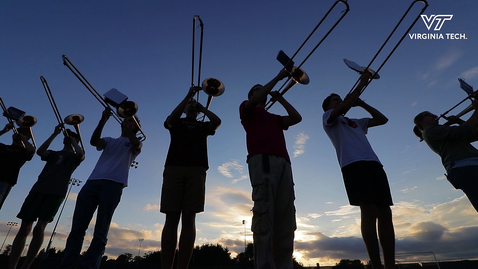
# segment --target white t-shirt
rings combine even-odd
[[[351,163],[359,161],[375,161],[380,162],[373,150],[366,136],[369,118],[355,119],[348,119],[343,116],[339,116],[336,120],[329,124],[326,123],[333,109],[330,109],[323,114],[323,127],[325,131],[335,148],[339,164],[341,168]]]
[[[97,150],[103,151],[94,169],[88,179],[89,180],[98,180],[103,179],[110,180],[124,184],[125,188],[128,184],[128,176],[130,167],[135,158],[139,153],[134,150],[128,138],[126,137],[113,138],[109,137],[103,137],[106,143],[104,148],[97,147]]]

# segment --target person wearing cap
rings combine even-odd
[[[477,131],[478,125],[478,99],[475,98],[472,105],[475,109],[469,119],[465,121],[453,116],[445,117],[448,122],[442,125],[438,123],[438,117],[428,111],[420,112],[414,119],[414,123],[419,132],[415,131],[416,135],[426,142],[430,149],[439,155],[446,172],[447,180],[457,189],[461,189],[468,198],[475,210],[478,211],[478,150],[471,143],[478,140],[478,135]]]
[[[359,206],[361,213],[361,233],[373,268],[382,268],[379,241],[383,252],[385,269],[395,269],[395,236],[390,205],[393,205],[388,179],[381,163],[371,146],[366,136],[369,128],[385,124],[388,120],[381,112],[359,99],[360,93],[372,77],[372,73],[366,71],[361,74],[360,81],[356,88],[342,100],[338,94],[330,94],[323,102],[322,107],[324,111],[323,118],[323,128],[335,148],[350,205]],[[370,114],[373,118],[351,119],[344,116],[351,108],[356,106],[361,107]]]

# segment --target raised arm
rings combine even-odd
[[[6,133],[12,129],[13,127],[13,123],[7,123],[3,129],[1,130],[0,131],[0,136]]]
[[[36,151],[34,146],[30,143],[26,137],[20,133],[17,133],[13,135],[16,136],[21,140],[24,147],[26,148],[28,157],[30,158],[34,156],[35,152]]]
[[[473,102],[472,101],[472,105],[474,109],[473,113],[470,117],[466,122],[469,125],[475,130],[478,128],[478,98],[477,100],[475,95],[475,98]]]
[[[94,131],[90,140],[90,144],[95,147],[105,148],[104,147],[106,142],[102,139],[101,140],[101,135],[102,131],[112,112],[110,108],[105,106],[105,110],[102,112],[102,116],[97,126]]]
[[[369,105],[360,99],[358,99],[356,103],[356,106],[362,107],[364,109],[372,116],[368,123],[368,127],[372,127],[382,125],[388,122],[388,118],[379,111],[373,107]]]
[[[249,113],[253,111],[255,106],[256,106],[261,103],[265,99],[267,99],[267,95],[271,92],[275,85],[281,80],[289,76],[290,76],[290,74],[287,70],[283,69],[272,79],[272,80],[258,90],[254,94],[246,103],[244,108],[245,112],[245,113]]]
[[[74,150],[77,158],[78,160],[83,161],[85,158],[85,153],[81,146],[78,143],[74,138],[70,136],[68,139]]]
[[[47,157],[48,155],[48,151],[47,151],[52,142],[57,136],[57,135],[61,133],[61,125],[57,125],[54,130],[54,131],[51,135],[37,150],[37,155],[39,155],[43,159]]]
[[[209,129],[211,130],[215,130],[219,127],[221,123],[221,119],[215,114],[211,111],[207,109],[199,103],[197,103],[197,106],[198,112],[202,112],[209,120]]]
[[[283,97],[278,91],[274,91],[270,93],[272,97],[272,100],[275,101],[279,102],[285,109],[288,114],[288,115],[284,117],[283,122],[284,126],[291,126],[296,124],[302,121],[302,117],[296,109],[286,100]]]
[[[194,95],[197,92],[202,89],[199,87],[190,87],[190,88],[187,94],[184,98],[172,112],[169,117],[167,121],[167,126],[171,127],[178,123],[181,116],[186,106],[191,99]]]
[[[338,107],[334,108],[334,110],[332,111],[328,120],[328,124],[332,122],[340,116],[346,114],[350,108],[354,106],[356,104],[359,97],[362,89],[366,86],[369,81],[371,76],[371,72],[365,72],[361,75],[359,84],[356,87],[351,93],[347,95]]]
[[[137,124],[139,124],[133,115],[132,117],[126,118],[123,122],[121,126],[122,130],[122,136],[124,136],[128,138],[133,148],[137,153],[141,152],[142,144],[140,140],[136,135],[138,130],[137,129]]]

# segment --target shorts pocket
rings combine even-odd
[[[264,199],[263,180],[258,180],[254,182],[252,182],[252,200],[255,201],[259,201]]]
[[[270,225],[268,217],[268,203],[264,201],[254,201],[254,206],[252,210],[253,212],[252,224],[252,228],[251,229],[253,233],[258,234],[265,234],[269,232],[270,230]]]

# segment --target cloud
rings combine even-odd
[[[478,227],[466,227],[454,229],[447,229],[439,224],[431,222],[421,223],[414,226],[415,232],[412,236],[401,238],[396,240],[396,259],[399,261],[414,261],[433,260],[433,253],[439,260],[468,258],[475,258],[477,249],[476,240],[478,233]],[[309,241],[295,241],[295,251],[301,253],[303,259],[321,263],[341,260],[342,259],[359,259],[362,261],[368,261],[368,256],[361,236],[337,237],[330,237],[320,232],[309,234],[315,238]]]
[[[295,251],[300,252],[305,259],[317,259],[321,264],[325,261],[329,261],[333,260],[337,261],[341,259],[359,259],[364,261],[368,260],[368,258],[364,243],[361,237],[354,236],[350,237],[329,237],[320,232],[317,232],[309,235],[314,235],[314,240],[308,241],[299,241],[295,243]]]
[[[475,67],[474,67],[462,73],[460,76],[461,77],[465,79],[471,79],[476,77],[477,75],[478,77],[478,66],[477,66]]]
[[[314,213],[310,213],[306,215],[307,217],[315,219],[319,218],[323,215],[322,214]]]
[[[304,153],[305,151],[305,146],[306,142],[309,138],[308,134],[300,133],[299,134],[295,136],[296,141],[293,147],[294,149],[293,156],[294,158]]]
[[[406,188],[398,191],[404,193],[408,193],[412,191],[417,189],[418,187],[416,186],[411,187],[413,188]]]
[[[325,215],[332,216],[344,216],[348,215],[355,214],[359,213],[360,209],[356,206],[346,205],[344,206],[339,206],[341,207],[337,210],[331,211],[327,211],[326,210]]]
[[[448,53],[437,59],[436,63],[435,64],[432,68],[433,70],[438,71],[444,70],[448,68],[454,64],[457,60],[463,56],[463,51],[459,50],[452,50],[454,51],[449,51]]]
[[[146,211],[159,211],[159,206],[158,204],[150,205],[152,204],[147,204],[143,209]]]
[[[409,170],[403,172],[402,175],[407,175],[405,174],[413,173],[411,172],[418,170],[415,168],[413,168]],[[407,146],[407,150],[409,147],[410,146]]]
[[[392,208],[396,239],[396,245],[397,253],[404,253],[415,252],[404,256],[397,256],[397,260],[423,260],[430,257],[422,257],[430,254],[418,254],[433,251],[439,259],[476,258],[478,246],[472,238],[464,238],[466,232],[470,232],[470,237],[474,236],[478,229],[478,215],[466,197],[462,197],[440,204],[425,204],[421,201],[404,202],[399,200]],[[321,229],[314,227],[310,228],[306,225],[302,225],[296,232],[295,252],[300,253],[301,261],[312,264],[318,263],[323,264],[333,264],[342,259],[359,259],[366,262],[368,258],[361,236],[360,227],[360,212],[358,208],[347,205],[334,210],[325,212],[319,219],[313,221],[321,223]],[[305,216],[311,220],[315,213],[310,213]],[[462,242],[466,246],[457,246]]]
[[[427,71],[419,74],[419,77],[423,80],[428,82],[428,88],[438,83],[437,78],[439,78],[442,72],[448,69],[462,57],[464,53],[460,50],[450,50],[442,56],[436,59],[435,63],[429,67]]]
[[[224,163],[217,168],[218,172],[228,178],[233,178],[233,183],[236,183],[243,180],[248,178],[247,174],[244,174],[244,166],[240,164],[238,160],[233,160],[228,162]]]
[[[127,253],[132,253],[135,257],[138,253],[140,244],[139,239],[144,239],[141,243],[141,249],[140,256],[147,252],[152,251],[159,251],[161,246],[160,239],[161,230],[147,231],[140,231],[126,228],[122,227],[110,227],[108,235],[108,243],[105,255],[109,256],[111,258],[116,257],[122,254]],[[86,247],[89,245],[85,243]]]
[[[412,237],[417,240],[429,242],[438,241],[442,238],[444,234],[447,229],[441,225],[437,224],[433,222],[429,221],[430,222],[423,222],[415,224],[411,226],[407,229],[409,232],[409,236]]]
[[[251,210],[253,206],[253,203],[251,199],[251,193],[243,190],[223,187],[217,187],[209,191],[206,193],[206,207],[204,214],[206,220],[207,218],[208,225],[214,224],[215,227],[219,226],[230,227],[242,222],[242,220],[247,220],[249,224],[252,216]]]
[[[478,215],[465,196],[440,204],[426,204],[422,201],[413,201],[409,202],[397,201],[392,208],[396,239],[397,261],[422,261],[429,258],[433,251],[438,260],[475,258],[478,251],[476,240],[478,236]],[[305,216],[297,216],[297,225],[294,256],[299,258],[299,262],[311,264],[334,264],[343,259],[358,259],[368,262],[368,256],[360,232],[360,211],[357,206],[343,205],[334,210],[323,212],[311,212]],[[250,228],[252,217],[251,209],[253,205],[250,192],[234,188],[217,187],[207,191],[205,212],[198,215],[196,226],[198,230],[196,245],[219,243],[230,250],[233,257],[244,250],[244,238],[247,244],[253,242]],[[156,224],[145,230],[141,224],[131,224],[131,228],[122,227],[116,223],[111,224],[106,255],[112,258],[124,253],[130,253],[137,255],[139,248],[139,239],[143,238],[140,255],[152,251],[160,251],[162,225]],[[86,233],[84,250],[90,244],[94,226],[93,221]],[[65,242],[67,233],[57,233],[54,240]],[[147,205],[146,208],[155,206]]]

